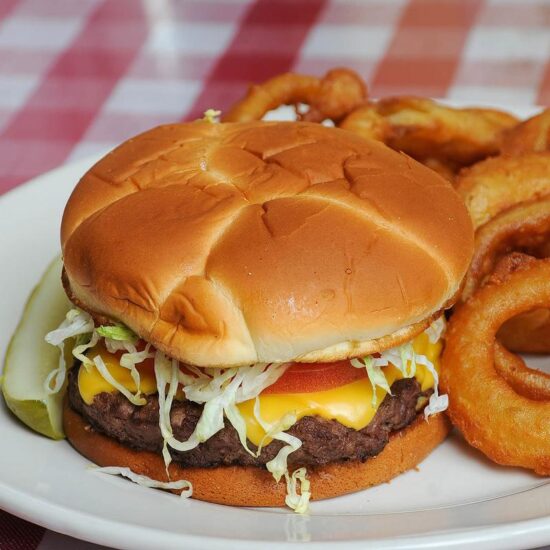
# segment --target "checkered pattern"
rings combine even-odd
[[[333,66],[350,66],[365,78],[373,95],[414,94],[487,102],[507,102],[511,104],[550,103],[550,6],[548,0],[79,0],[0,0],[0,193],[62,163],[109,148],[132,135],[159,123],[199,117],[207,107],[226,108],[244,93],[248,84],[290,69],[320,75]],[[0,512],[0,549],[34,548],[44,532]],[[62,538],[48,533],[50,547],[62,547]]]
[[[198,116],[208,107],[225,108],[244,93],[249,82],[261,80],[290,69],[317,74],[337,65],[352,67],[365,77],[373,95],[415,94],[485,102],[497,101],[521,104],[550,102],[550,52],[549,9],[548,0],[250,0],[246,2],[235,0],[142,0],[1,0],[0,13],[0,193],[62,163],[105,149],[153,125]]]

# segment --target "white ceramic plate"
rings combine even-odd
[[[0,508],[56,531],[105,545],[126,548],[203,549],[230,549],[286,548],[289,542],[309,542],[308,548],[363,548],[367,542],[371,547],[408,549],[430,547],[525,548],[550,544],[550,484],[544,479],[516,469],[496,467],[455,435],[433,452],[417,471],[408,472],[388,484],[352,495],[312,504],[310,517],[302,517],[283,510],[238,509],[178,498],[173,495],[140,487],[121,479],[97,474],[88,469],[88,462],[63,441],[54,442],[29,431],[11,416],[2,404],[0,408],[1,457],[0,480]],[[0,285],[1,291],[0,352],[2,356],[30,291],[48,262],[58,251],[58,230],[63,207],[74,184],[95,159],[89,159],[48,173],[0,198]],[[523,110],[518,114],[527,115],[531,111]]]

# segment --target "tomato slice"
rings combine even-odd
[[[272,385],[265,389],[261,394],[275,394],[308,393],[329,390],[367,377],[366,369],[359,369],[352,366],[349,360],[345,360],[331,363],[292,363],[280,379]]]
[[[309,393],[323,391],[342,386],[367,377],[366,369],[353,367],[348,359],[330,363],[292,363],[280,379],[272,385],[265,389],[261,394],[278,394]],[[154,376],[154,358],[149,358],[135,366],[143,374],[149,372]],[[136,343],[136,347],[140,352],[145,348],[146,344],[142,339]],[[186,370],[184,364],[179,367],[185,372],[192,375],[191,371]],[[125,351],[119,351],[114,354],[119,359]]]

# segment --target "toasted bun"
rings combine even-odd
[[[198,122],[158,127],[122,144],[86,173],[71,196],[64,213],[61,236],[68,289],[75,302],[92,313],[123,322],[156,347],[180,361],[201,366],[242,365],[258,362],[331,361],[377,351],[408,339],[425,328],[428,319],[454,299],[474,249],[470,216],[452,186],[426,167],[378,142],[365,140],[345,131],[307,123],[270,123],[214,124]]]
[[[436,447],[445,439],[451,429],[446,415],[438,414],[425,421],[422,414],[408,427],[392,435],[388,444],[380,454],[362,463],[358,461],[341,462],[308,469],[308,478],[311,483],[312,500],[320,500],[353,492],[388,481],[400,474],[416,466]],[[212,468],[183,468],[173,463],[169,467],[171,481],[185,479],[193,483],[193,498],[214,503],[237,506],[281,506],[285,504],[286,487],[284,482],[277,484],[269,472],[261,468],[232,466]],[[77,451],[99,466],[129,467],[134,472],[161,481],[168,481],[162,456],[150,452],[133,450],[93,430],[80,415],[65,404],[64,413],[64,429],[68,439]]]

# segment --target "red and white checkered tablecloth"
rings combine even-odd
[[[225,108],[244,93],[248,84],[290,69],[320,75],[333,66],[348,66],[358,71],[369,84],[372,95],[415,94],[473,101],[518,104],[550,104],[550,1],[544,0],[59,0],[0,0],[0,194],[57,165],[109,148],[134,134],[161,123],[199,117],[207,107]],[[99,548],[39,528],[0,511],[0,550]]]

